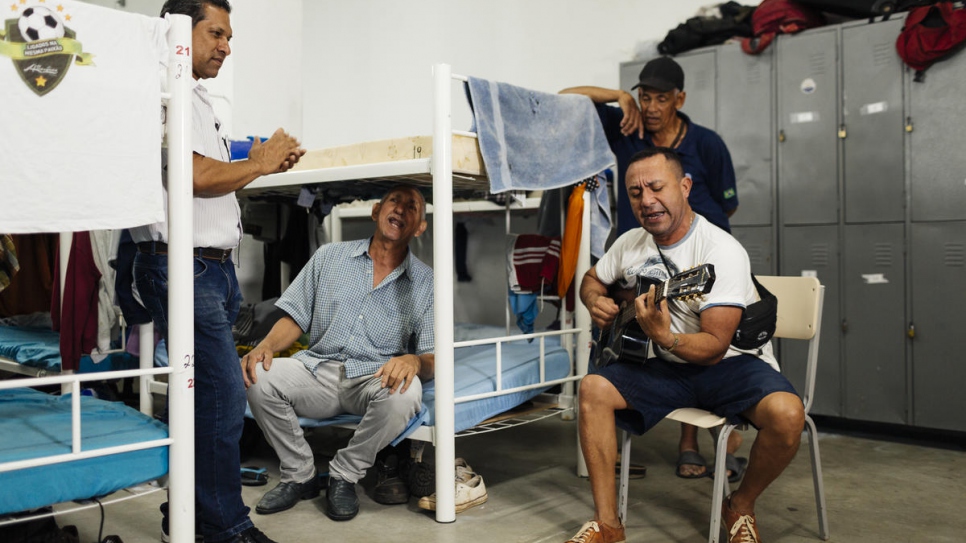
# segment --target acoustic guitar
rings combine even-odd
[[[682,272],[665,281],[659,281],[639,276],[636,289],[622,289],[609,293],[619,304],[619,313],[610,326],[602,330],[596,345],[595,365],[602,367],[617,361],[635,363],[642,363],[646,361],[650,340],[644,333],[637,321],[634,299],[647,292],[651,285],[656,285],[655,302],[659,303],[665,299],[694,299],[710,292],[715,280],[714,264],[705,264]]]

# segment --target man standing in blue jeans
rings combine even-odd
[[[215,77],[231,51],[230,3],[226,0],[167,0],[160,13],[188,14],[192,19],[192,135],[193,199],[195,383],[195,467],[196,531],[208,542],[275,543],[253,526],[241,496],[239,443],[247,398],[231,329],[240,307],[241,295],[230,254],[242,238],[240,210],[234,193],[260,176],[289,170],[305,152],[296,139],[279,128],[264,144],[255,139],[247,160],[230,164],[227,143],[223,138],[207,92],[199,80]],[[163,335],[168,336],[167,224],[162,222],[130,230],[139,250],[134,262],[134,279],[142,302]],[[166,185],[167,152],[162,153],[163,178]],[[163,539],[167,539],[166,518],[162,522]]]

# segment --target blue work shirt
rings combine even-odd
[[[371,239],[330,244],[320,247],[275,305],[286,312],[309,336],[309,349],[294,354],[313,374],[318,364],[327,361],[343,362],[347,379],[373,374],[392,357],[408,353],[419,355],[434,351],[434,294],[433,271],[409,252],[404,261],[374,288],[373,283],[373,263],[368,251]]]
[[[681,159],[685,174],[692,178],[692,187],[688,200],[692,209],[725,231],[731,232],[727,213],[738,206],[735,174],[730,153],[720,136],[713,131],[692,122],[687,115],[679,111],[677,115],[688,124],[687,132],[676,150]],[[628,164],[632,156],[643,149],[654,146],[651,133],[645,132],[643,140],[635,134],[624,136],[619,129],[624,112],[619,108],[605,104],[595,104],[610,146],[616,156],[618,173],[618,185],[614,187],[618,198],[617,236],[640,225],[632,212],[626,192],[625,177]]]

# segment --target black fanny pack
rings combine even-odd
[[[772,338],[776,330],[778,300],[774,295],[758,282],[753,273],[752,280],[757,290],[760,300],[750,305],[745,308],[739,325],[730,344],[744,351],[761,347]]]

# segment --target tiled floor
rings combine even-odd
[[[555,418],[508,430],[457,439],[456,449],[483,477],[489,493],[488,502],[458,515],[455,523],[439,524],[412,499],[408,505],[381,506],[360,491],[361,512],[353,521],[338,523],[329,520],[322,511],[322,498],[301,502],[292,510],[268,516],[251,515],[257,526],[279,543],[349,541],[466,543],[471,542],[564,542],[594,513],[587,480],[574,476],[576,423]],[[917,542],[966,542],[966,453],[961,447],[937,446],[822,432],[820,440],[832,541],[846,543]],[[674,476],[678,426],[666,421],[646,435],[634,440],[633,461],[648,466],[647,477],[632,481],[627,530],[628,542],[661,541],[706,541],[712,479],[683,480]],[[819,541],[807,448],[803,447],[789,469],[759,500],[757,511],[762,538],[769,543]],[[161,503],[163,492],[107,507],[104,534],[119,534],[125,543],[158,542]],[[277,482],[277,466],[269,451],[262,450],[246,463],[267,466],[272,476],[268,486],[243,488],[244,500],[251,506]],[[100,514],[95,510],[58,517],[58,523],[78,525],[84,543],[96,541]],[[343,437],[325,429],[313,437],[321,464]],[[709,460],[712,456],[710,436],[703,435],[702,448]],[[746,455],[755,434],[748,432],[742,450]]]

